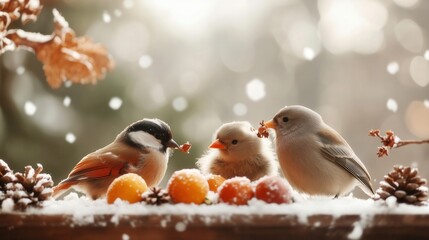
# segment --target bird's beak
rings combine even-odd
[[[222,143],[218,140],[220,139],[217,139],[213,142],[212,142],[210,146],[209,147],[209,148],[220,149],[226,149],[226,148],[225,144]]]
[[[178,149],[180,147],[178,143],[173,139],[172,139],[168,142],[167,142],[166,146],[170,148]]]
[[[268,128],[276,128],[277,126],[277,124],[273,121],[275,120],[272,120],[265,122],[264,125],[265,126]]]

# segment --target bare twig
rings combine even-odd
[[[424,139],[426,140],[402,140],[398,142],[396,148],[407,145],[412,144],[418,144],[429,143],[429,139]]]
[[[383,145],[382,147],[378,147],[378,154],[377,152],[378,157],[388,156],[389,154],[389,150],[393,148],[398,148],[406,145],[413,144],[418,144],[429,143],[429,139],[421,140],[401,140],[398,136],[394,135],[394,132],[390,130],[386,131],[386,135],[382,136],[380,134],[380,130],[376,129],[377,130],[370,130],[369,133],[370,136],[378,137]]]

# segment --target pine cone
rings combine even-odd
[[[37,169],[35,170],[30,166],[26,166],[24,174],[18,172],[14,174],[13,173],[4,161],[0,160],[0,206],[7,199],[13,200],[15,210],[25,210],[29,206],[40,207],[40,202],[47,200],[52,196],[52,190],[53,182],[50,175],[42,173],[43,168],[41,164],[37,164]]]
[[[143,194],[143,201],[150,205],[159,205],[163,204],[171,202],[170,201],[170,197],[167,192],[166,190],[156,187],[151,187],[150,190],[144,193]]]
[[[5,175],[10,172],[12,172],[7,163],[5,162],[1,159],[0,160],[0,185],[1,183],[1,178]]]
[[[427,203],[428,190],[426,186],[427,180],[418,176],[418,172],[417,168],[406,167],[399,165],[395,165],[393,170],[389,174],[384,176],[384,181],[381,181],[379,189],[377,189],[374,199],[375,200],[383,199],[384,200],[391,196],[395,196],[398,203],[403,203],[417,205],[426,205]]]

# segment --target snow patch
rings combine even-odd
[[[14,204],[15,205],[13,200],[9,198],[8,198],[3,201],[1,206],[1,210],[5,212],[12,212],[14,208]]]
[[[123,235],[122,233],[122,240],[130,240],[130,238],[128,234],[124,233]]]
[[[354,229],[353,227],[352,233],[351,231],[348,235],[348,239],[354,239],[352,240],[359,239],[360,239],[362,235],[363,231],[363,229],[361,225],[360,226],[359,222],[355,222],[354,225]]]
[[[179,222],[177,223],[176,223],[175,227],[176,231],[180,232],[184,232],[186,229],[187,225],[183,222]]]
[[[289,204],[267,204],[256,199],[249,200],[249,205],[243,206],[236,206],[225,204],[204,205],[186,204],[166,204],[158,206],[154,206],[141,203],[130,204],[125,201],[117,201],[113,204],[107,204],[106,199],[102,199],[92,200],[84,196],[80,197],[73,192],[66,196],[63,200],[50,200],[43,202],[43,208],[31,208],[27,210],[27,214],[66,215],[71,215],[74,225],[93,225],[95,216],[98,215],[112,215],[110,222],[114,224],[119,224],[120,216],[129,215],[148,216],[152,215],[161,216],[160,225],[163,229],[167,227],[173,216],[187,216],[190,222],[194,216],[204,216],[203,220],[208,226],[216,219],[224,223],[232,222],[231,216],[236,215],[271,215],[296,216],[301,224],[309,224],[308,217],[314,215],[321,215],[325,214],[332,215],[335,219],[343,215],[358,215],[362,218],[354,224],[354,228],[349,235],[349,239],[355,239],[359,238],[366,226],[370,224],[375,214],[429,214],[429,206],[418,206],[402,204],[397,204],[394,198],[383,201],[375,201],[371,199],[364,200],[355,198],[351,196],[337,198],[316,196],[312,197],[295,198],[296,202]],[[188,220],[175,223],[174,228],[179,232],[186,230]],[[5,200],[2,205],[3,211],[12,211],[14,205],[12,200]],[[315,223],[315,227],[320,226],[320,223]]]

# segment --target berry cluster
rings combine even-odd
[[[148,190],[146,183],[141,177],[135,174],[129,174],[123,175],[115,180],[111,185],[107,193],[107,199],[108,203],[113,203],[117,198],[127,201],[131,203],[142,202],[153,205],[159,205],[165,203],[171,203],[200,204],[207,203],[209,190],[216,193],[218,202],[233,205],[247,205],[249,200],[255,198],[270,203],[275,203],[280,204],[292,202],[292,189],[285,179],[275,176],[267,176],[262,178],[255,182],[251,182],[247,177],[235,177],[230,179],[226,179],[219,175],[210,175],[204,176],[198,169],[183,169],[173,173],[168,183],[167,191],[159,188],[152,188]]]

